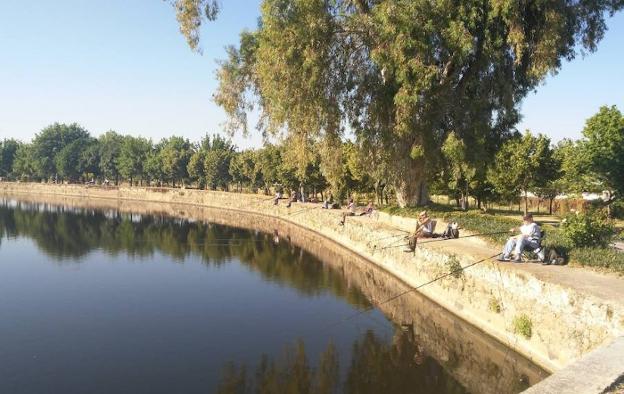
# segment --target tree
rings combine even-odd
[[[30,180],[37,175],[37,169],[35,153],[33,144],[21,144],[16,151],[15,158],[13,162],[12,173],[19,180]]]
[[[168,179],[172,181],[174,187],[177,180],[181,181],[183,184],[184,179],[188,178],[187,167],[193,152],[192,151],[190,142],[182,137],[174,136],[162,141],[162,147],[159,154],[162,166],[163,175]]]
[[[40,178],[47,179],[58,174],[56,156],[67,146],[79,140],[87,140],[91,138],[87,130],[74,123],[69,125],[63,124],[55,123],[45,128],[39,133],[35,137],[32,142],[33,156],[34,161],[33,165],[36,169],[37,174]],[[79,141],[75,147],[81,144]]]
[[[527,93],[536,88],[548,73],[557,72],[563,59],[570,60],[576,56],[578,47],[593,52],[606,30],[605,17],[624,7],[622,1],[554,1],[548,2],[504,0],[496,1],[435,2],[406,0],[378,1],[264,0],[261,4],[261,21],[256,31],[243,33],[238,48],[230,47],[218,73],[220,85],[214,99],[229,114],[231,126],[246,131],[246,111],[257,103],[263,115],[261,125],[265,132],[286,135],[297,141],[313,141],[295,145],[296,155],[304,162],[313,143],[323,140],[340,144],[344,123],[349,125],[359,143],[372,145],[393,154],[384,160],[389,180],[393,185],[400,205],[416,205],[428,202],[426,179],[447,135],[452,131],[471,149],[484,150],[497,146],[508,137],[518,118],[518,106]],[[202,19],[196,11],[180,27],[194,49]],[[194,22],[191,29],[186,28],[189,20]]]
[[[100,162],[99,163],[99,170],[102,176],[113,179],[116,186],[118,184],[119,180],[118,160],[124,139],[123,136],[111,130],[100,136],[98,140]]]
[[[262,174],[259,163],[258,165],[259,151],[248,149],[241,152],[233,153],[233,155],[230,162],[229,173],[233,182],[235,182],[241,190],[243,183],[251,187],[252,191],[256,192],[258,188],[262,187],[264,183],[262,178]]]
[[[0,177],[8,177],[12,176],[12,170],[17,151],[21,144],[17,141],[13,139],[6,139],[0,142]]]
[[[163,172],[160,152],[162,148],[162,142],[157,144],[155,148],[148,153],[144,167],[144,170],[147,177],[148,185],[151,185],[151,182],[155,180],[157,181],[158,185],[161,185],[164,176]]]
[[[468,198],[473,181],[476,175],[476,169],[467,159],[467,148],[463,141],[459,139],[455,132],[450,132],[442,147],[442,153],[448,165],[449,179],[448,187],[452,190],[458,192],[461,197],[463,211],[468,209]]]
[[[152,149],[152,141],[139,137],[125,136],[121,145],[119,155],[117,159],[117,167],[120,175],[129,180],[131,187],[134,179],[141,177],[141,183],[145,177],[145,172],[144,165],[148,155]]]
[[[624,194],[624,117],[620,111],[614,106],[610,107],[602,106],[598,113],[587,120],[586,125],[583,131],[584,140],[581,142],[581,146],[593,172],[609,188],[614,191],[620,196]]]
[[[100,162],[100,149],[99,144],[97,139],[91,139],[81,152],[79,160],[79,166],[82,170],[86,176],[90,176],[94,178],[100,176],[99,166]]]
[[[86,172],[87,168],[82,166],[86,163],[82,160],[84,152],[91,143],[92,139],[90,138],[80,138],[82,139],[77,139],[64,147],[55,155],[55,163],[56,169],[59,175],[71,182],[75,182],[81,176]]]
[[[516,200],[523,192],[525,199],[524,213],[528,213],[528,192],[533,189],[544,186],[556,177],[556,166],[549,140],[546,136],[540,134],[535,137],[528,131],[521,137],[510,140],[502,146],[501,150],[497,153],[494,165],[488,173],[488,178],[503,197],[509,200]]]
[[[204,164],[206,155],[206,150],[202,149],[197,149],[192,155],[187,166],[187,170],[189,177],[192,181],[198,182],[198,187],[201,189],[205,188],[206,184],[206,180],[204,168]]]
[[[269,194],[269,190],[271,186],[275,186],[280,180],[280,169],[282,161],[280,149],[276,146],[271,144],[265,144],[258,152],[256,164],[264,184],[265,194]]]

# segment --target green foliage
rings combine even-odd
[[[69,125],[56,123],[45,128],[39,133],[35,135],[32,144],[32,153],[33,165],[37,176],[43,179],[49,179],[56,176],[59,172],[56,159],[57,155],[66,147],[72,143],[76,143],[73,148],[68,148],[63,152],[63,156],[75,162],[65,168],[66,172],[73,174],[76,171],[77,161],[76,153],[78,144],[84,144],[84,141],[90,139],[90,135],[85,129],[74,123]]]
[[[512,320],[513,332],[516,334],[524,336],[526,339],[530,339],[532,336],[532,322],[529,316],[523,313],[514,317],[513,322]]]
[[[561,171],[560,178],[556,181],[559,188],[569,193],[579,193],[585,191],[601,191],[603,186],[596,176],[591,170],[591,164],[587,152],[579,141],[573,141],[569,139],[564,139],[558,143],[554,150],[553,155],[557,161],[561,163]]]
[[[583,133],[585,139],[581,144],[593,171],[596,174],[603,180],[606,186],[615,191],[620,195],[624,194],[624,117],[620,111],[614,106],[610,107],[603,106],[596,115],[587,120]]]
[[[99,154],[100,161],[99,164],[99,170],[102,176],[112,179],[117,183],[119,175],[117,164],[124,138],[119,134],[111,130],[102,135],[98,138]]]
[[[119,174],[123,177],[130,180],[131,184],[133,179],[145,177],[145,170],[144,166],[148,156],[152,148],[152,141],[140,137],[124,136],[117,161],[117,166]]]
[[[622,2],[521,2],[513,1],[452,3],[404,0],[374,1],[264,0],[261,4],[261,22],[255,32],[242,34],[238,50],[230,48],[218,74],[220,83],[216,96],[217,103],[223,106],[236,128],[247,130],[245,112],[256,102],[262,113],[260,126],[266,131],[307,142],[296,145],[296,156],[306,162],[310,142],[328,141],[338,149],[343,125],[348,123],[358,142],[392,154],[380,158],[401,206],[427,203],[425,180],[435,166],[446,135],[454,130],[470,149],[475,158],[485,162],[508,136],[519,117],[518,105],[549,73],[558,71],[562,59],[573,59],[579,49],[593,51],[605,32],[605,14],[622,9]],[[180,27],[194,49],[200,21],[195,11]],[[338,164],[327,164],[336,172],[324,173],[335,188]],[[297,169],[301,179],[304,166]],[[189,30],[187,20],[195,21]]]
[[[450,273],[452,277],[457,279],[463,277],[464,273],[459,259],[454,255],[452,255],[448,257],[448,258],[445,262],[446,267],[448,271],[446,272]]]
[[[159,154],[163,177],[173,182],[173,186],[178,181],[182,182],[188,178],[187,167],[192,154],[191,145],[188,140],[178,136],[173,136],[169,138],[161,141],[161,147]]]
[[[470,192],[477,174],[477,169],[468,159],[468,155],[467,148],[464,142],[459,138],[455,132],[450,132],[442,146],[442,153],[446,161],[448,167],[449,179],[448,186],[451,192],[459,193],[463,201],[467,198]]]
[[[37,169],[36,164],[36,160],[34,148],[32,144],[23,144],[18,147],[15,156],[15,158],[13,163],[12,172],[18,180],[30,180],[36,175]]]
[[[614,234],[614,228],[612,222],[608,219],[604,213],[598,210],[593,210],[583,213],[572,213],[568,215],[562,220],[561,227],[561,231],[566,243],[571,247],[604,247],[608,246]]]
[[[554,158],[549,139],[543,135],[534,136],[528,131],[520,138],[514,138],[505,143],[497,154],[495,164],[488,174],[489,179],[503,198],[514,201],[522,193],[526,194],[530,189],[545,186],[550,181],[555,179],[558,171],[558,163]],[[525,213],[527,208],[525,203]]]
[[[198,182],[199,188],[204,188],[206,184],[206,180],[204,168],[204,164],[206,156],[206,150],[201,149],[194,152],[191,157],[188,164],[187,169],[188,174],[191,181]]]
[[[55,166],[58,173],[61,177],[65,178],[71,182],[77,180],[79,176],[85,173],[86,168],[82,168],[85,163],[82,159],[82,153],[91,142],[91,138],[80,138],[68,144],[59,151],[55,156]]]
[[[492,296],[489,300],[488,303],[488,309],[493,312],[498,314],[501,312],[502,308],[500,303],[498,299],[497,298]]]
[[[4,178],[13,176],[13,164],[15,160],[17,152],[21,144],[17,141],[13,139],[6,139],[0,142],[0,177]]]
[[[605,270],[619,273],[620,275],[624,274],[624,253],[612,248],[582,247],[571,249],[569,257],[571,264],[575,265],[595,268],[601,270]]]

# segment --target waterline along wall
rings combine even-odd
[[[489,260],[419,289],[422,294],[520,353],[548,371],[557,371],[579,360],[582,356],[624,334],[624,299],[619,302],[600,298],[569,287],[542,280],[528,272]],[[374,263],[409,286],[416,287],[461,266],[465,266],[488,256],[483,254],[483,248],[454,248],[442,242],[419,246],[414,254],[403,252],[401,247],[386,247],[403,243],[400,237],[390,238],[400,233],[395,227],[408,228],[412,223],[408,220],[381,215],[374,217],[349,217],[345,226],[339,225],[340,211],[326,211],[310,205],[295,204],[288,209],[282,201],[277,207],[265,196],[181,189],[112,187],[108,188],[60,185],[0,183],[0,193],[7,195],[45,196],[50,195],[85,198],[99,198],[122,201],[139,201],[175,204],[178,216],[193,217],[193,207],[227,208],[227,215],[236,218],[236,211],[251,212],[282,220],[323,235]],[[475,246],[482,241],[474,239]]]

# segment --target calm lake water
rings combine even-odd
[[[275,238],[274,234],[158,215],[122,213],[111,209],[76,208],[23,202],[0,198],[0,393],[383,393],[462,393],[471,391],[518,392],[544,377],[543,371],[489,340],[463,328],[462,323],[419,299],[405,299],[386,310],[375,309],[355,318],[346,318],[370,307],[377,290],[367,284],[373,281],[383,282],[387,292],[400,292],[400,285],[370,270],[357,269],[355,263],[341,260],[341,267],[303,250],[287,237]],[[411,317],[431,308],[430,317]],[[450,333],[459,330],[463,339],[453,339]]]

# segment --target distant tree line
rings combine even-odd
[[[303,156],[286,141],[279,144],[267,144],[257,149],[238,150],[229,139],[218,135],[207,136],[195,143],[179,136],[172,136],[155,143],[146,138],[123,135],[110,131],[96,138],[77,124],[56,124],[44,128],[29,144],[10,139],[0,142],[0,177],[12,180],[47,182],[89,182],[177,187],[182,185],[214,190],[261,191],[268,194],[274,191],[299,192],[306,195],[332,193],[335,198],[343,198],[356,192],[375,195],[378,203],[388,203],[388,198],[394,191],[383,165],[374,165],[375,158],[365,154],[366,150],[351,141],[343,141],[335,157],[328,158],[322,143],[313,146]],[[468,158],[471,147],[454,133],[450,132],[442,145],[441,154],[431,165],[435,170],[428,177],[433,192],[450,196],[466,209],[468,197],[473,197],[479,206],[488,201],[517,201],[530,192],[551,202],[558,194],[610,190],[616,197],[624,194],[624,117],[616,106],[602,108],[586,122],[582,138],[577,141],[565,139],[554,146],[546,135],[527,133],[515,133],[498,148],[492,160],[485,160],[477,165]],[[383,155],[392,156],[393,152],[389,151]]]

